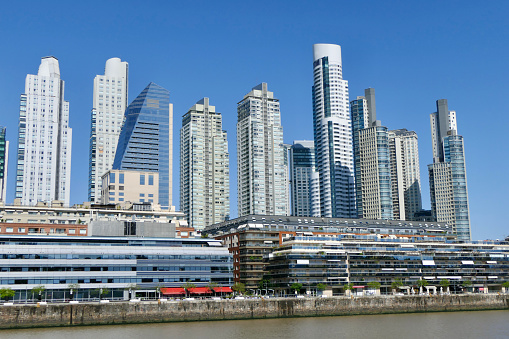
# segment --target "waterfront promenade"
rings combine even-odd
[[[329,316],[364,314],[375,314],[452,311],[509,309],[509,295],[489,294],[463,294],[457,295],[410,296],[382,296],[307,298],[292,298],[199,300],[116,302],[90,302],[74,304],[44,304],[27,305],[17,304],[0,306],[0,328],[15,328],[112,324],[171,322],[217,320],[250,319],[296,317]]]

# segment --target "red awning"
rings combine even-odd
[[[188,290],[190,294],[212,294],[212,291],[207,287],[197,287],[195,288],[191,288]]]
[[[229,287],[218,287],[214,288],[214,290],[216,293],[231,293],[233,292],[231,288]]]
[[[185,294],[185,290],[182,288],[161,288],[161,293],[164,295],[183,295]]]
[[[365,286],[353,286],[353,288],[365,288]]]

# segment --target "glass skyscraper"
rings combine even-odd
[[[351,113],[353,123],[355,174],[357,205],[357,213],[359,218],[376,219],[393,219],[393,207],[391,183],[390,152],[389,152],[388,129],[381,124],[376,118],[375,92],[373,88],[369,88],[365,90],[365,96],[360,96],[355,100],[350,103]]]
[[[469,213],[468,195],[463,137],[457,134],[456,116],[456,112],[448,110],[448,104],[446,99],[437,100],[437,112],[431,114],[430,118],[432,134],[434,159],[434,163],[428,166],[430,185],[430,191],[432,215],[437,222],[444,222],[452,226],[459,240],[467,241],[471,240]]]
[[[291,197],[291,210],[293,216],[313,216],[311,199],[313,198],[312,190],[312,176],[315,171],[315,150],[313,141],[303,140],[294,141],[294,142],[290,149],[290,157],[289,161],[290,169]]]
[[[172,209],[172,161],[173,129],[173,107],[169,100],[169,91],[151,82],[128,107],[125,112],[124,123],[119,138],[112,169],[159,172],[159,203],[163,209]]]

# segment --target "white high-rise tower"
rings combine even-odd
[[[97,75],[94,79],[93,104],[91,115],[91,125],[89,159],[89,169],[88,200],[92,202],[99,203],[101,199],[101,194],[102,182],[101,177],[112,168],[119,136],[123,121],[125,111],[128,104],[128,62],[123,62],[118,58],[111,58],[106,61],[105,71],[105,75]]]
[[[348,82],[342,78],[342,69],[341,46],[331,44],[315,44],[313,48],[314,56],[313,68],[314,72],[314,84],[312,88],[313,106],[313,118],[316,160],[316,168],[319,175],[320,187],[320,208],[322,217],[333,217],[352,218],[356,217],[354,170],[352,139],[352,128],[349,107],[349,101]]]
[[[238,207],[238,215],[242,216],[250,214],[287,215],[288,211],[288,199],[286,147],[283,143],[283,130],[278,99],[274,98],[273,92],[268,91],[266,82],[255,87],[238,103],[237,144]]]
[[[207,226],[224,221],[229,219],[229,159],[227,133],[222,128],[222,118],[221,113],[215,111],[215,106],[209,105],[209,98],[204,98],[199,101],[183,116],[180,137],[180,208],[188,217],[189,226],[193,227],[198,230],[202,230]]]
[[[37,75],[28,74],[26,78],[25,94],[21,94],[19,123],[16,198],[21,199],[21,205],[34,205],[39,201],[50,202],[54,200],[62,200],[67,207],[70,201],[70,182],[72,130],[69,126],[69,102],[64,100],[64,81],[60,79],[59,61],[53,56],[43,58]]]

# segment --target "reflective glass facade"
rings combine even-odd
[[[113,165],[113,169],[159,172],[159,203],[164,210],[172,207],[172,192],[171,188],[172,176],[172,124],[172,106],[169,101],[169,91],[151,82],[128,107],[125,113],[124,122],[120,135]]]
[[[0,125],[0,201],[5,201],[6,194],[7,178],[8,154],[9,143],[6,139],[6,128]]]
[[[311,176],[315,169],[315,155],[314,142],[303,140],[301,141],[295,141],[290,150],[291,200],[293,216],[312,216],[311,209]]]

